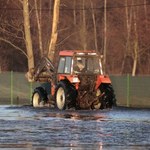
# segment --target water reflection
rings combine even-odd
[[[56,150],[54,149],[61,150],[86,150],[84,149],[89,150],[103,150],[103,146],[102,143],[96,144],[84,144],[84,143],[77,145],[73,145],[71,142],[70,145],[66,146],[61,145],[63,146],[60,147],[59,145],[55,145],[54,147],[54,145],[46,147],[39,146],[39,147],[31,145],[32,144],[25,143],[27,144],[6,144],[0,145],[0,150],[4,150],[2,149],[9,150],[33,150],[33,149],[36,150]]]
[[[150,125],[149,110],[131,110],[127,108],[123,110],[119,109],[108,111],[69,111],[61,111],[48,109],[35,109],[31,107],[17,107],[13,108],[0,108],[0,150],[2,148],[14,150],[24,150],[28,149],[47,150],[51,150],[55,149],[59,150],[80,150],[85,149],[90,150],[94,149],[99,150],[106,150],[129,149],[146,149],[150,148],[150,134],[149,129]],[[136,117],[139,120],[135,120]]]
[[[28,143],[27,145],[21,144],[15,144],[1,145],[0,143],[0,150],[17,150],[15,149],[20,150],[120,150],[124,149],[133,150],[143,150],[141,149],[149,150],[150,148],[150,146],[146,146],[138,145],[140,146],[132,145],[128,146],[127,144],[127,146],[123,145],[115,145],[117,146],[111,145],[104,145],[101,143],[97,144],[81,144],[77,146],[73,146],[71,143],[70,146],[61,146],[61,147],[57,145],[56,146],[52,145],[54,146],[49,146],[45,147],[39,146],[39,147],[31,145],[29,147]]]
[[[60,113],[56,112],[58,113],[54,113],[50,112],[51,113],[47,113],[43,114],[43,117],[52,117],[61,118],[75,120],[80,120],[87,121],[91,120],[104,121],[107,119],[106,115],[102,114],[94,114],[92,115],[88,113],[84,113],[80,112],[80,113],[75,112],[71,112],[67,113],[66,112],[62,113],[62,112]]]

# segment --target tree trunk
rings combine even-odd
[[[85,10],[85,0],[81,1],[84,3],[82,3],[83,7],[83,15],[82,13],[83,21],[83,49],[86,50],[87,48],[86,34],[86,14],[84,8]]]
[[[103,57],[103,63],[104,67],[103,65],[104,71],[105,74],[106,72],[106,62],[107,48],[107,0],[104,0],[104,44]]]
[[[40,56],[43,57],[43,50],[42,37],[41,24],[40,20],[40,16],[38,12],[38,9],[37,0],[34,0],[35,6],[36,17],[38,29],[38,34],[39,46],[40,52]],[[40,9],[39,9],[40,11],[42,10]],[[40,2],[41,2],[41,1],[40,0]],[[41,5],[40,6],[41,8]]]
[[[97,39],[97,35],[96,24],[95,15],[93,7],[93,2],[90,0],[91,5],[92,9],[92,16],[94,29],[94,41],[95,45],[95,49],[98,53],[98,45],[97,42],[98,44]]]
[[[32,75],[31,71],[34,67],[34,58],[32,46],[32,42],[30,30],[30,22],[29,13],[28,0],[23,0],[23,11],[24,23],[25,37],[26,47],[28,58],[28,70],[29,70],[28,74],[28,78],[29,82],[31,77],[32,79]]]
[[[138,40],[137,25],[137,14],[136,7],[134,7],[133,10],[134,26],[134,32],[135,36],[134,43],[134,48],[133,61],[134,61],[133,64],[132,72],[132,76],[135,76],[137,67],[138,57]],[[134,0],[133,1],[134,3]]]
[[[126,56],[129,56],[131,52],[131,44],[130,40],[131,32],[131,26],[132,22],[131,24],[132,20],[132,8],[128,8],[127,5],[128,7],[128,0],[125,0],[125,7],[126,5],[125,10],[125,17],[126,21],[127,35],[126,43],[126,47],[124,55],[124,58],[122,64],[122,74],[124,72],[125,66]]]
[[[48,56],[52,62],[53,62],[55,51],[57,39],[58,33],[57,29],[58,27],[59,16],[59,12],[60,0],[55,0],[54,3],[53,18],[52,30],[50,42],[49,46],[48,55]]]
[[[147,30],[148,28],[148,23],[147,25],[148,20],[147,17],[148,19],[147,14],[147,2],[148,1],[144,0],[144,6],[145,16],[146,22],[145,25]]]
[[[74,8],[73,12],[74,20],[74,25],[76,25],[76,0],[74,0]]]

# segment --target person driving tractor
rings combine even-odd
[[[77,58],[76,63],[74,69],[76,71],[80,72],[84,70],[85,68],[85,67],[81,58]]]

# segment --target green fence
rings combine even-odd
[[[117,104],[120,106],[135,107],[145,107],[150,108],[150,76],[140,76],[132,77],[128,75],[126,76],[113,76],[109,77],[111,78],[117,100]],[[7,105],[19,105],[30,104],[33,90],[35,87],[39,85],[39,83],[30,83],[26,80],[25,75],[25,73],[11,72],[3,72],[5,73],[0,73],[0,104]]]
[[[29,83],[25,77],[25,73],[9,72],[3,72],[5,73],[0,73],[0,104],[10,105],[19,105],[30,104],[32,96],[32,92],[35,87],[39,85],[38,83]]]
[[[136,107],[143,107],[150,108],[150,76],[137,76],[133,77],[128,75],[126,76],[111,76],[112,83],[115,90],[116,97],[117,99],[117,103],[119,106]]]

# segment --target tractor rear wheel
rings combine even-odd
[[[66,108],[71,108],[74,101],[74,96],[73,98],[72,93],[74,93],[74,91],[72,89],[70,84],[64,81],[60,81],[57,86],[56,89],[55,97],[56,101],[56,107],[61,110],[68,109]]]
[[[65,109],[66,106],[65,102],[66,104],[65,90],[63,87],[59,87],[57,91],[56,98],[56,103],[57,107],[61,110]]]
[[[91,108],[94,109],[100,109],[101,105],[101,103],[99,102],[95,103],[93,103]]]
[[[100,89],[103,94],[104,92],[104,94],[100,99],[101,103],[101,107],[99,108],[103,109],[108,108],[113,108],[111,107],[116,106],[116,100],[113,88],[111,84],[101,84]]]

